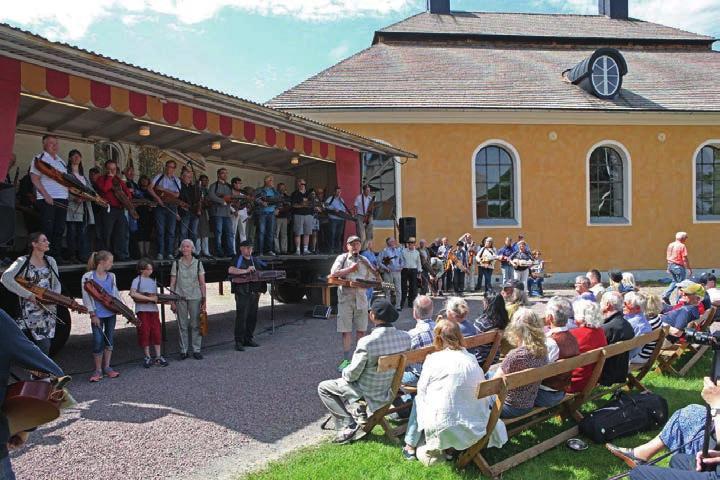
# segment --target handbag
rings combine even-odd
[[[596,443],[604,443],[619,437],[631,435],[644,431],[653,430],[663,426],[667,422],[668,416],[668,403],[663,397],[648,391],[630,394],[622,391],[617,391],[610,402],[605,406],[594,411],[583,418],[579,425],[580,431]]]

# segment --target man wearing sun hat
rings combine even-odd
[[[343,346],[343,359],[338,367],[339,372],[350,363],[353,330],[355,330],[357,341],[364,336],[368,326],[368,300],[365,288],[338,286],[338,295],[337,331],[342,334]],[[367,280],[374,280],[376,276],[373,268],[365,257],[360,255],[361,239],[355,235],[351,235],[346,242],[347,252],[342,254],[337,257],[331,269],[330,276],[350,280],[362,279]]]
[[[681,299],[683,305],[679,308],[673,310],[661,315],[661,321],[670,327],[669,336],[678,337],[682,335],[684,330],[690,322],[697,320],[700,316],[698,305],[705,296],[705,291],[702,285],[692,282],[686,282],[680,287]]]
[[[331,413],[337,432],[336,443],[345,443],[360,438],[364,433],[362,429],[367,418],[374,411],[393,400],[391,393],[391,385],[395,371],[378,372],[378,361],[381,356],[393,354],[409,350],[411,346],[410,334],[394,327],[394,323],[400,316],[391,303],[384,299],[377,299],[373,304],[368,318],[374,325],[373,331],[359,340],[350,364],[343,370],[341,378],[321,382],[318,386],[318,393],[322,402]],[[367,408],[357,402],[362,399],[366,400]]]

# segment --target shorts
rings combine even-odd
[[[308,235],[312,234],[312,232],[314,217],[311,215],[293,215],[293,232],[295,236],[304,235]]]
[[[368,309],[357,309],[355,301],[346,300],[348,301],[341,301],[338,303],[337,326],[337,332],[341,333],[352,332],[353,330],[363,332],[367,331],[368,323]]]
[[[160,345],[162,340],[161,335],[161,324],[158,312],[137,312],[136,314],[141,324],[137,327],[138,341],[139,346],[143,348],[155,345]]]

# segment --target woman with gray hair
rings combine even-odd
[[[200,352],[202,340],[199,329],[199,322],[200,312],[206,312],[206,293],[205,274],[202,262],[194,256],[194,243],[189,239],[184,239],[180,244],[180,257],[172,265],[171,274],[170,289],[186,299],[171,304],[171,308],[177,315],[177,321],[179,332],[180,360],[188,359],[189,342],[192,346],[194,358],[198,360],[204,358]]]
[[[607,341],[603,328],[603,319],[598,304],[589,300],[577,300],[573,305],[576,327],[569,332],[576,338],[578,345],[580,354],[584,353],[593,349],[603,347],[607,345]],[[582,391],[586,386],[592,374],[595,364],[590,364],[573,370],[571,378],[571,384],[567,391],[569,393],[574,393]]]

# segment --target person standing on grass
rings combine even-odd
[[[141,259],[137,265],[138,276],[131,282],[130,296],[135,302],[135,309],[139,322],[137,328],[138,342],[144,353],[143,368],[150,368],[153,364],[164,367],[168,366],[168,363],[161,354],[161,329],[158,306],[157,287],[156,281],[151,277],[153,270],[153,263],[148,259]],[[153,360],[150,355],[150,345],[154,347],[155,355]]]
[[[667,271],[672,277],[672,281],[662,296],[665,303],[670,303],[670,297],[677,287],[676,285],[692,275],[692,270],[689,263],[688,252],[686,244],[688,237],[687,232],[677,232],[675,236],[675,241],[669,244],[666,251],[666,258],[668,267]]]
[[[343,352],[343,359],[337,368],[340,372],[350,363],[351,355],[352,335],[353,329],[356,333],[356,338],[358,343],[367,331],[368,321],[368,299],[365,288],[358,288],[346,286],[338,286],[338,295],[337,331],[342,334]],[[366,257],[360,254],[361,242],[359,236],[349,236],[346,243],[347,252],[338,256],[331,267],[330,276],[350,280],[356,280],[360,279],[371,280],[375,278],[374,271]]]
[[[110,378],[117,378],[120,374],[112,368],[110,364],[114,341],[114,332],[116,324],[116,314],[107,309],[101,302],[97,301],[85,291],[84,284],[89,280],[94,280],[108,293],[121,301],[115,275],[110,272],[113,265],[113,256],[110,252],[102,250],[91,254],[88,263],[88,272],[84,274],[81,280],[81,286],[83,303],[88,309],[91,320],[93,340],[94,372],[89,382],[99,382],[104,375]]]
[[[391,303],[384,299],[378,299],[373,304],[369,314],[369,319],[375,326],[372,332],[359,340],[350,364],[343,369],[341,378],[321,382],[318,386],[318,393],[323,404],[331,413],[337,432],[335,443],[346,443],[359,438],[365,433],[362,428],[367,421],[367,416],[392,400],[390,389],[394,375],[394,371],[378,372],[378,361],[381,356],[399,353],[410,349],[411,342],[410,335],[406,332],[395,328],[394,324],[399,315]],[[365,400],[367,407],[358,403],[361,398]],[[358,292],[356,298],[365,297],[363,292]],[[360,250],[360,241],[358,237],[356,251]]]
[[[173,263],[171,270],[170,290],[185,298],[185,300],[171,303],[171,309],[176,312],[179,331],[180,355],[181,360],[188,358],[188,347],[192,344],[193,358],[199,360],[203,358],[201,351],[202,338],[199,329],[200,312],[206,312],[206,288],[204,267],[201,261],[193,256],[194,248],[191,239],[184,239],[180,245],[180,251],[181,257]]]

